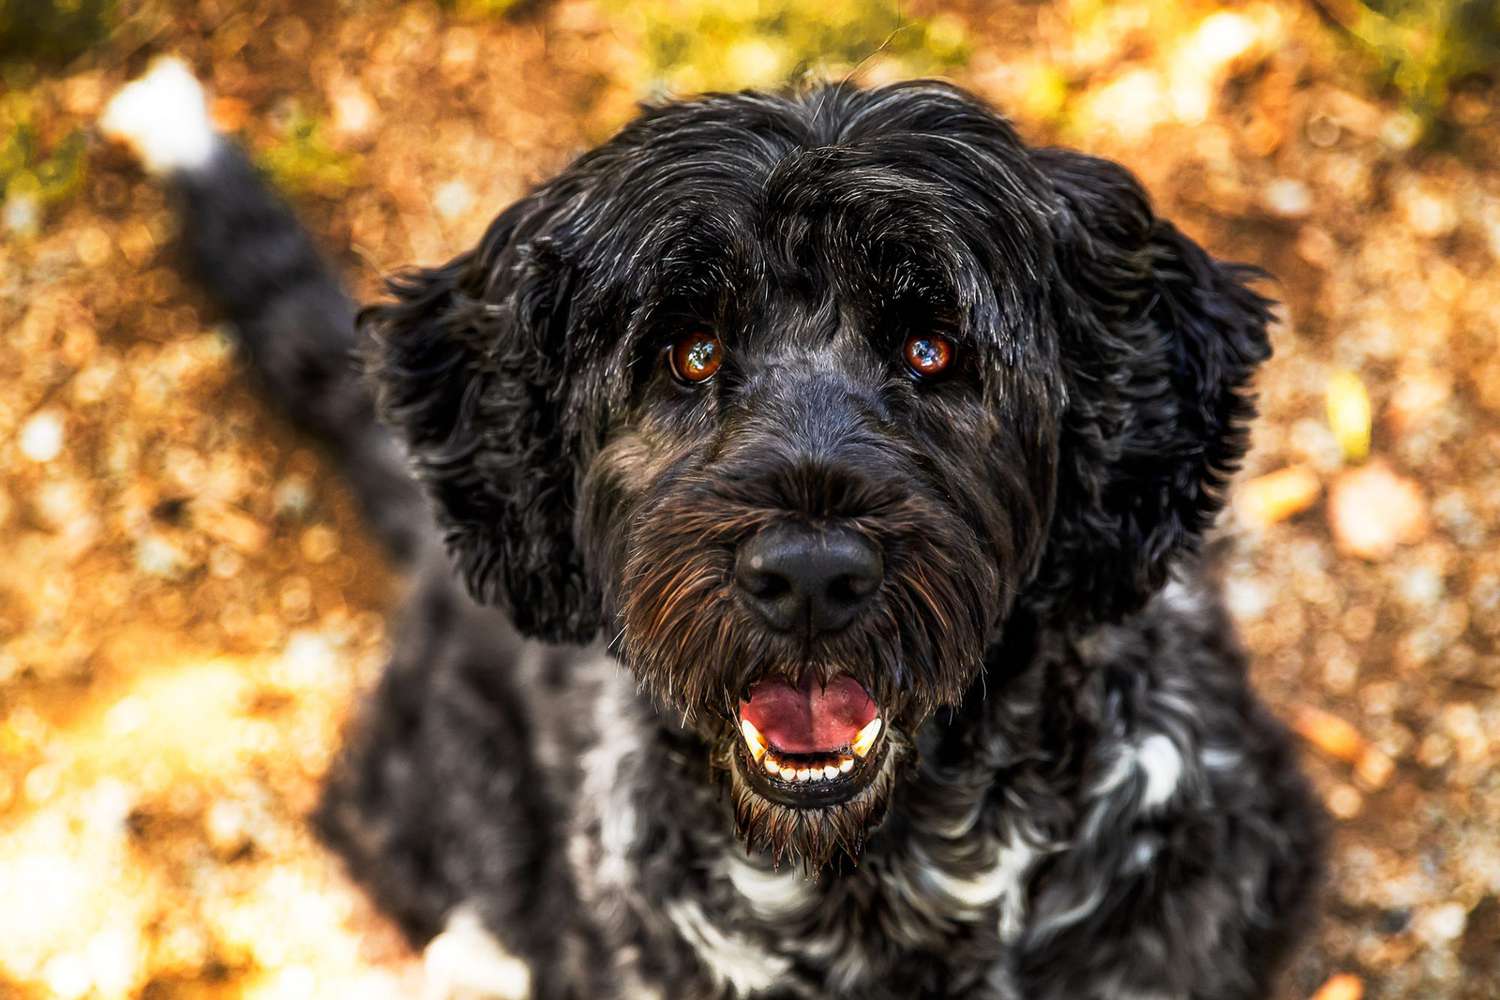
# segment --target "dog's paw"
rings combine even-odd
[[[506,951],[484,927],[477,913],[471,907],[461,906],[450,914],[445,930],[428,944],[423,953],[424,981],[423,1000],[527,1000],[530,996],[530,970],[526,964]]]

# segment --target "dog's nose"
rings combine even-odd
[[[807,527],[779,526],[764,530],[740,546],[736,563],[735,581],[747,600],[773,628],[784,631],[809,630],[813,634],[838,631],[850,623],[882,583],[883,562],[879,548],[858,534],[847,530],[819,530]]]

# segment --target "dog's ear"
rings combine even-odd
[[[1110,620],[1141,606],[1165,581],[1175,558],[1194,548],[1223,505],[1225,485],[1245,453],[1254,405],[1248,387],[1256,367],[1271,354],[1267,334],[1271,302],[1246,286],[1261,273],[1252,268],[1218,263],[1168,222],[1155,216],[1140,184],[1117,164],[1071,152],[1046,149],[1032,155],[1058,196],[1053,221],[1057,276],[1055,310],[1067,400],[1060,442],[1057,505],[1046,553],[1032,592],[1044,609],[1085,620]]]
[[[499,215],[478,247],[441,267],[405,273],[388,282],[393,301],[367,308],[360,319],[371,334],[371,365],[383,416],[404,439],[417,473],[432,497],[449,549],[476,600],[504,609],[522,633],[549,641],[588,642],[599,626],[599,602],[575,539],[577,419],[569,404],[573,362],[567,338],[569,271],[548,236],[551,211],[545,188]]]

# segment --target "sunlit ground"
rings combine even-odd
[[[900,22],[877,0],[783,2],[568,0],[505,13],[505,0],[401,3],[248,2],[67,4],[69,35],[31,35],[22,54],[0,33],[0,410],[0,997],[369,997],[414,995],[422,968],[312,838],[304,822],[358,696],[377,677],[397,589],[322,459],[261,405],[238,371],[211,309],[179,276],[164,197],[91,128],[107,96],[159,52],[183,55],[211,84],[220,125],[238,133],[367,298],[384,270],[442,259],[474,242],[496,210],[620,123],[642,96],[849,73],[871,83],[925,72],[949,75],[1007,109],[1032,141],[1059,141],[1122,160],[1141,175],[1163,211],[1218,253],[1266,266],[1285,305],[1252,456],[1228,516],[1227,596],[1253,650],[1259,686],[1304,738],[1313,778],[1339,826],[1327,922],[1291,975],[1287,997],[1491,1000],[1500,993],[1500,653],[1500,178],[1493,161],[1500,129],[1482,29],[1448,39],[1397,3],[1395,21],[1355,17],[1360,5],[1298,3],[910,3]]]

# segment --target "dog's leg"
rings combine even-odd
[[[314,822],[325,840],[344,856],[352,872],[417,946],[435,940],[427,960],[438,996],[508,996],[528,979],[534,1000],[571,995],[586,929],[576,910],[576,895],[562,855],[563,819],[555,795],[557,778],[526,691],[557,653],[521,641],[497,613],[474,605],[437,555],[426,567],[401,622],[394,657],[351,735],[350,747],[332,775]],[[515,973],[522,961],[531,967],[526,978]]]
[[[146,76],[124,88],[111,102],[100,122],[103,132],[130,145],[151,173],[161,176],[176,198],[186,260],[196,279],[224,311],[237,340],[273,402],[331,449],[374,529],[399,562],[412,558],[432,523],[393,438],[375,421],[373,400],[357,364],[354,307],[334,273],[289,208],[273,193],[236,143],[214,132],[200,85],[181,62],[162,59]]]

